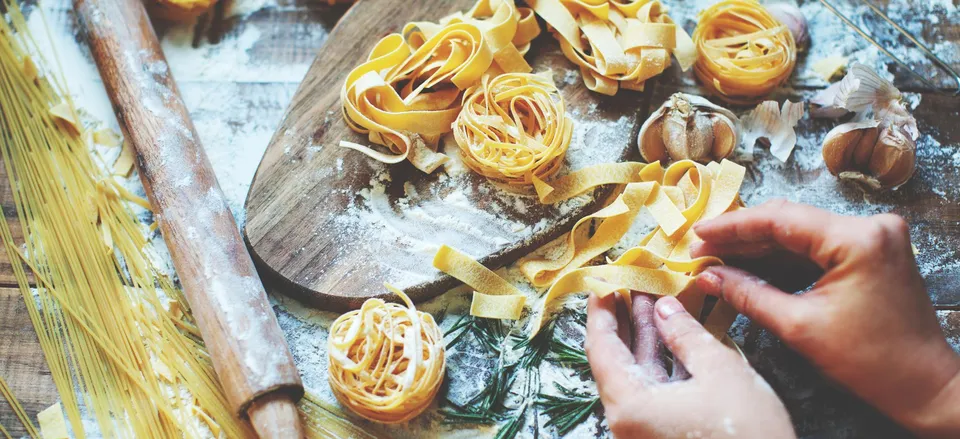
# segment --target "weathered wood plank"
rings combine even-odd
[[[31,419],[35,421],[37,413],[57,401],[57,392],[44,358],[40,345],[29,318],[22,296],[18,290],[9,288],[0,288],[0,354],[0,375],[5,379]],[[0,422],[15,438],[27,434],[8,405],[0,397]]]

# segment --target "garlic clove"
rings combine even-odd
[[[871,174],[885,187],[897,187],[903,184],[911,178],[915,170],[915,156],[916,146],[915,141],[911,139],[900,129],[894,126],[886,126],[880,134],[869,163]]]
[[[736,125],[725,116],[718,114],[715,116],[717,120],[713,125],[714,149],[715,156],[720,157],[728,157],[733,151],[737,144],[737,134],[735,130]]]
[[[879,125],[879,121],[873,120],[858,122],[852,122],[840,125],[831,130],[824,139],[822,151],[824,162],[830,172],[835,175],[838,175],[853,168],[852,164],[854,153],[862,138],[864,130],[875,129]]]
[[[732,152],[739,138],[739,121],[733,113],[701,97],[677,92],[645,121],[638,136],[639,149],[644,159],[649,162],[664,160],[678,160],[689,159],[701,162],[715,161],[726,157]]]
[[[666,114],[667,108],[662,106],[642,125],[638,136],[638,140],[641,156],[649,163],[669,159],[662,137],[662,130],[663,124],[661,118]]]
[[[790,31],[798,48],[805,45],[808,40],[808,23],[802,12],[797,6],[787,3],[777,3],[772,5],[766,6],[767,11],[776,19],[785,25]]]
[[[859,130],[860,136],[859,142],[851,148],[852,152],[850,159],[852,165],[859,167],[868,165],[875,149],[880,133],[880,127],[870,127]]]

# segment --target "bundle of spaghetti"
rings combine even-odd
[[[0,395],[5,399],[15,415],[31,439],[38,439],[41,437],[36,427],[27,415],[23,407],[19,402],[4,379],[0,376]],[[6,439],[12,439],[8,430],[0,423],[0,431]]]
[[[796,62],[797,50],[793,36],[787,26],[777,20],[761,5],[755,0],[723,0],[701,12],[693,37],[698,53],[695,72],[702,84],[724,101],[735,104],[753,104],[787,80],[793,71]]]
[[[584,83],[590,90],[607,95],[615,95],[619,88],[643,90],[645,81],[663,72],[671,64],[671,54],[676,56],[681,68],[685,71],[693,64],[696,54],[691,39],[681,27],[674,24],[659,1],[639,0],[530,0],[527,4],[551,26],[554,35],[559,41],[564,55],[579,67]]]
[[[406,422],[424,411],[430,404],[440,387],[445,371],[445,359],[442,333],[431,315],[417,310],[405,293],[386,285],[389,290],[401,298],[405,306],[376,299],[368,299],[359,309],[343,314],[331,325],[328,343],[329,367],[329,382],[335,396],[345,406],[366,419],[391,424]]]
[[[535,179],[546,180],[560,169],[572,136],[573,123],[565,114],[564,103],[548,71],[546,75],[523,73],[507,73],[492,78],[485,76],[480,84],[468,89],[463,99],[462,110],[453,125],[454,136],[461,151],[461,158],[466,166],[484,176],[503,183],[515,185],[531,185]]]
[[[438,139],[450,130],[460,111],[462,92],[478,83],[483,75],[495,75],[506,72],[530,72],[531,68],[523,58],[531,40],[539,33],[539,26],[531,11],[516,8],[513,0],[479,0],[468,12],[451,15],[438,22],[409,22],[400,34],[389,34],[376,44],[366,61],[349,73],[341,90],[342,110],[346,124],[355,131],[367,135],[370,142],[387,147],[385,152],[352,142],[342,141],[341,146],[357,150],[379,161],[392,164],[407,160],[423,172],[431,173],[448,159],[438,151]]]
[[[93,132],[94,125],[81,123],[63,78],[42,55],[17,4],[8,2],[0,27],[0,149],[23,239],[15,242],[7,216],[0,217],[0,236],[41,347],[74,437],[87,437],[89,427],[81,412],[95,420],[97,433],[101,437],[255,437],[253,430],[230,409],[186,301],[152,249],[150,228],[142,224],[134,205],[149,207],[149,203],[133,194],[111,174],[94,139],[103,138]],[[321,433],[314,437],[339,437]],[[330,416],[315,419],[325,422]]]
[[[676,296],[693,315],[700,315],[704,304],[704,294],[695,288],[694,277],[706,268],[723,262],[716,257],[690,258],[690,246],[699,239],[692,230],[693,224],[741,207],[738,194],[746,169],[728,160],[703,165],[684,159],[663,170],[659,162],[602,164],[584,169],[560,178],[551,186],[543,183],[536,186],[541,199],[568,199],[602,184],[625,184],[618,197],[606,207],[578,222],[567,236],[563,253],[555,259],[531,258],[521,261],[520,269],[534,286],[548,287],[540,312],[533,319],[531,337],[539,331],[552,307],[568,295],[581,292],[592,292],[601,296],[619,292],[628,302],[633,291],[660,296],[667,295]],[[490,318],[515,319],[519,317],[525,304],[521,293],[504,280],[469,257],[447,248],[441,248],[434,260],[435,267],[477,289],[471,309],[472,315]],[[635,246],[616,259],[599,265],[588,265],[618,244],[627,233],[642,208],[647,208],[658,225]],[[736,317],[736,312],[721,300],[713,307],[704,324],[715,336],[721,339]]]

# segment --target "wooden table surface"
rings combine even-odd
[[[262,152],[289,101],[304,70],[346,6],[329,6],[319,0],[253,0],[234,0],[237,4],[220,4],[210,18],[187,30],[199,50],[215,59],[222,49],[224,58],[237,56],[219,45],[256,35],[256,44],[226,46],[240,49],[239,69],[210,67],[202,71],[178,71],[177,57],[171,57],[171,65],[227,196],[241,201],[253,169],[219,166],[217,161],[237,152],[230,149],[235,139],[253,139]],[[801,437],[819,438],[904,437],[903,433],[870,408],[823,379],[808,364],[764,330],[750,323],[739,324],[737,337],[752,362],[784,399]],[[0,376],[6,379],[32,418],[58,398],[5,254],[0,254]],[[955,191],[941,195],[922,190],[918,196],[900,196],[894,211],[906,217],[916,231],[919,227],[940,241],[928,244],[943,252],[944,268],[925,273],[943,328],[955,347],[960,341],[960,220],[960,198]],[[942,179],[950,188],[960,188],[960,99],[926,90],[908,77],[898,73],[896,82],[921,97],[917,115],[922,130],[934,131],[936,144],[957,153],[945,160],[930,162],[945,169],[925,169],[926,178]],[[952,51],[960,51],[960,22],[941,18],[912,17],[923,22],[923,37],[952,43]],[[659,85],[649,87],[642,101],[655,108],[671,90],[690,86],[671,78],[661,78]],[[20,239],[10,189],[2,166],[0,171],[0,203],[16,238]],[[68,2],[46,6],[51,26],[76,27]],[[24,434],[9,408],[0,402],[0,422],[16,436]],[[796,77],[792,84],[792,94],[823,87],[823,82]],[[177,33],[183,40],[184,26],[173,28],[163,23],[156,23],[160,35]],[[230,134],[224,139],[215,138],[214,126]],[[689,21],[683,24],[689,31],[694,25]],[[241,214],[240,206],[232,205],[235,213]],[[210,96],[220,97],[213,105]]]

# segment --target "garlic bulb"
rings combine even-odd
[[[895,188],[907,182],[913,174],[916,166],[916,143],[908,128],[909,123],[899,123],[882,122],[874,119],[865,121],[847,123],[836,127],[827,134],[823,146],[823,157],[828,170],[842,179],[854,181],[874,190]]]
[[[798,7],[789,3],[777,3],[766,7],[767,11],[776,19],[787,26],[794,38],[797,48],[804,46],[808,40],[808,33],[807,28],[808,24],[806,19]]]
[[[730,155],[739,141],[739,120],[732,112],[716,105],[701,97],[680,93],[676,93],[648,118],[641,128],[638,138],[639,148],[642,156],[648,162],[663,160],[678,160],[689,159],[701,162],[718,161]]]

